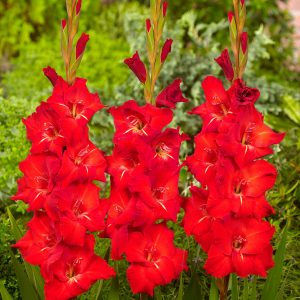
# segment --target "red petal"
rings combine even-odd
[[[74,245],[83,246],[85,240],[86,228],[79,223],[78,221],[74,221],[63,217],[60,221],[60,230],[63,237],[63,239],[67,244]]]
[[[230,256],[225,255],[221,252],[213,245],[212,245],[208,253],[208,258],[204,266],[204,269],[210,274],[215,277],[219,278],[224,277],[233,272],[233,268]]]
[[[133,293],[146,293],[150,295],[151,296],[153,296],[154,291],[153,291],[156,286],[162,284],[163,282],[163,278],[161,277],[161,273],[154,267],[146,267],[136,264],[132,264],[127,270],[126,275],[127,273],[127,278],[128,280]]]
[[[180,88],[181,80],[182,79],[176,79],[158,95],[156,99],[156,103],[158,107],[165,106],[170,108],[174,108],[176,107],[176,103],[181,102],[188,102],[188,98],[187,100],[182,94],[182,92]]]
[[[253,197],[257,197],[261,196],[275,184],[277,173],[276,168],[271,164],[266,161],[262,160],[258,160],[246,166],[242,171],[242,176],[246,181],[246,185],[243,189],[243,194],[247,196]]]
[[[228,96],[224,88],[222,81],[212,76],[208,76],[203,80],[202,85],[205,94],[206,100],[209,104],[214,105],[227,104],[229,101]]]

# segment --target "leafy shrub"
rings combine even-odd
[[[8,199],[14,192],[16,188],[16,179],[22,174],[18,169],[18,163],[24,159],[29,149],[29,143],[27,143],[24,125],[22,123],[21,119],[31,113],[34,109],[36,102],[21,99],[13,97],[6,99],[0,96],[0,104],[1,108],[0,113],[0,163],[1,167],[0,186],[0,200]],[[0,201],[0,208],[2,208],[7,202]]]

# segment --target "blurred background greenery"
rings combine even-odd
[[[63,76],[63,62],[60,55],[60,20],[65,17],[65,0],[0,0],[0,168],[0,279],[4,279],[6,286],[16,300],[20,297],[7,252],[11,239],[5,208],[9,204],[19,222],[24,224],[26,207],[19,203],[12,203],[8,198],[16,191],[16,179],[21,175],[18,169],[18,163],[26,157],[29,148],[24,127],[20,119],[32,113],[40,102],[47,99],[52,91],[48,80],[43,76],[42,68],[51,65]],[[275,207],[277,214],[268,219],[277,227],[278,233],[288,223],[289,231],[282,289],[282,299],[293,299],[300,295],[299,268],[299,207],[300,187],[299,183],[300,161],[300,83],[299,62],[294,58],[293,39],[293,29],[289,12],[280,9],[277,0],[251,0],[247,5],[248,14],[247,25],[251,44],[245,80],[249,86],[258,87],[261,91],[261,97],[257,105],[258,109],[264,113],[267,123],[278,131],[285,131],[287,135],[283,143],[275,149],[275,154],[269,158],[278,167],[279,173],[276,186],[269,194],[270,203]],[[147,1],[95,0],[84,0],[81,16],[80,31],[90,33],[90,40],[79,71],[79,76],[87,78],[90,89],[98,92],[104,104],[108,106],[121,104],[125,101],[134,98],[143,103],[143,92],[137,80],[123,63],[124,58],[129,57],[136,49],[145,58],[145,45],[144,22],[149,13]],[[229,46],[227,13],[231,6],[231,0],[169,0],[169,17],[165,36],[174,39],[173,50],[159,79],[158,90],[165,86],[178,76],[183,79],[183,90],[190,103],[178,105],[174,125],[180,125],[187,134],[193,135],[201,129],[201,121],[196,117],[187,116],[186,112],[204,101],[200,83],[207,74],[221,75],[220,69],[214,62],[214,57],[218,56],[222,49]],[[110,153],[112,147],[113,121],[105,110],[96,114],[90,126],[93,141],[106,152]],[[174,225],[179,246],[190,250],[190,265],[203,264],[203,255],[197,255],[195,243],[190,239],[186,239],[179,226]],[[163,299],[175,299],[178,282],[174,282],[163,289]],[[200,267],[199,280],[203,287],[201,291],[204,299],[207,294],[207,280]],[[191,183],[192,177],[182,172],[183,190]],[[191,142],[182,148],[182,159],[194,149]],[[128,285],[124,284],[121,299],[130,299]],[[189,273],[184,276],[184,282],[188,285]],[[87,296],[82,299],[93,299]]]

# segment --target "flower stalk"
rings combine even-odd
[[[74,40],[78,31],[80,10],[81,10],[81,0],[66,0],[67,14],[67,20],[62,20],[61,37],[61,47],[62,55],[64,60],[66,76],[66,80],[69,85],[73,85],[76,77],[76,72],[80,64],[86,44],[89,38],[89,36],[83,33],[77,41],[75,48],[74,45]]]
[[[247,62],[248,55],[247,46],[245,50],[243,36],[245,37],[244,28],[246,17],[246,7],[245,0],[233,0],[234,13],[230,12],[229,15],[230,31],[231,45],[235,58],[235,74],[234,79],[241,79],[245,70]]]

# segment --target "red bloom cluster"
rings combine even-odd
[[[185,163],[198,181],[202,183],[202,188],[192,187],[191,191],[192,195],[185,205],[186,214],[183,223],[186,233],[194,235],[197,241],[208,254],[208,258],[204,267],[212,275],[216,277],[222,277],[234,272],[243,277],[251,274],[266,276],[266,271],[273,266],[271,240],[275,229],[268,223],[262,219],[275,211],[266,200],[265,194],[275,183],[277,173],[275,167],[260,158],[272,153],[271,145],[279,143],[285,135],[274,133],[263,121],[263,117],[255,108],[254,104],[260,95],[259,90],[247,87],[243,81],[239,79],[235,80],[229,90],[225,90],[221,81],[209,75],[202,83],[206,99],[205,103],[194,109],[192,113],[200,115],[203,120],[203,130],[195,137],[195,153],[187,158]]]
[[[186,137],[179,133],[179,129],[168,128],[163,130],[172,120],[173,112],[169,107],[174,107],[177,101],[187,101],[182,95],[180,88],[180,80],[175,80],[172,84],[160,93],[157,99],[157,106],[149,105],[139,106],[134,100],[128,101],[119,107],[113,107],[109,110],[114,119],[116,131],[114,138],[115,147],[112,154],[108,159],[108,171],[111,176],[111,188],[110,205],[108,213],[106,234],[112,239],[112,258],[119,260],[124,253],[130,264],[127,275],[133,293],[147,293],[153,296],[153,290],[156,285],[164,285],[177,278],[182,270],[186,269],[186,251],[176,248],[173,243],[173,232],[167,228],[165,221],[169,220],[176,221],[181,203],[178,191],[179,168],[179,151],[181,143]],[[163,105],[168,107],[163,108],[157,107]]]
[[[45,291],[46,299],[70,299],[88,290],[92,283],[99,279],[107,279],[115,274],[114,270],[101,258],[94,254],[94,238],[91,232],[100,231],[105,228],[104,219],[108,207],[99,198],[99,189],[92,181],[97,180],[105,181],[104,172],[107,164],[103,155],[88,138],[88,129],[87,124],[95,112],[103,107],[98,95],[88,92],[85,79],[77,78],[74,84],[70,87],[53,69],[47,68],[44,73],[54,85],[53,95],[46,101],[42,103],[33,114],[23,121],[27,129],[27,137],[32,143],[31,152],[25,160],[20,163],[20,170],[25,174],[18,182],[18,191],[13,200],[22,200],[29,205],[29,210],[34,212],[34,217],[28,224],[28,230],[24,237],[15,245],[21,252],[25,260],[32,264],[40,266],[42,274],[45,280]]]

